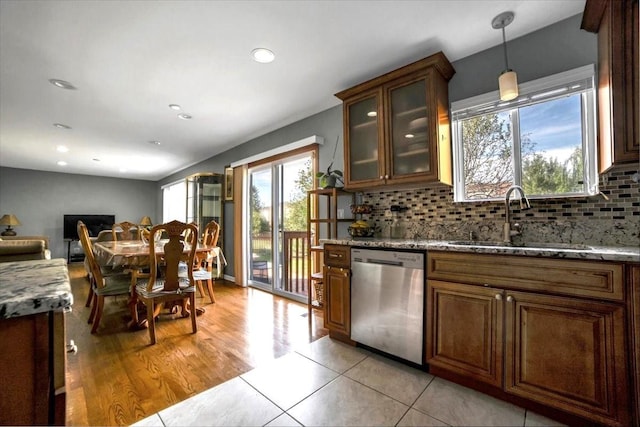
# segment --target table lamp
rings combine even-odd
[[[140,221],[139,225],[146,227],[144,228],[149,228],[153,225],[150,217],[148,216],[144,216]]]
[[[0,225],[6,225],[7,227],[5,231],[0,234],[0,235],[5,236],[16,236],[16,232],[12,228],[12,226],[21,225],[20,221],[19,221],[15,215],[11,214],[4,214],[0,220]]]

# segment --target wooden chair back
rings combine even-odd
[[[129,221],[124,221],[119,223],[114,224],[112,228],[112,236],[114,241],[119,240],[140,240],[141,238],[140,234],[141,230],[140,225],[136,224]]]
[[[215,221],[210,221],[206,226],[204,231],[203,244],[210,246],[217,246],[218,241],[220,232],[220,225]]]
[[[182,261],[188,266],[193,265],[197,246],[197,239],[192,242],[186,240],[185,235],[197,236],[197,229],[196,225],[183,223],[179,221],[171,221],[171,222],[154,226],[150,231],[149,249],[150,257],[150,277],[146,287],[148,292],[152,291],[158,277],[164,278],[164,291],[176,291],[179,287],[180,278],[184,279],[186,274],[190,285],[194,284],[192,269],[188,268],[181,269]],[[159,257],[156,251],[157,247],[154,243],[155,237],[158,233],[163,234],[168,237],[168,241],[162,241],[158,244],[163,246],[163,255]],[[188,245],[188,251],[185,251],[185,245]]]
[[[195,241],[196,245],[199,240],[197,222],[193,221],[188,224],[194,226],[196,230],[195,234],[191,229],[189,229],[185,230],[184,234],[184,238],[185,242],[187,242],[191,244]]]
[[[77,226],[77,232],[87,260],[92,275],[96,285],[99,288],[104,286],[104,282],[102,272],[93,251],[93,246],[89,234],[87,226],[82,221],[78,221]]]

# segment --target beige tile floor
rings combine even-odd
[[[326,336],[291,353],[190,398],[138,422],[136,426],[391,426],[547,426],[560,424],[542,416],[364,350],[343,344]]]

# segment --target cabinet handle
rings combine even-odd
[[[381,180],[385,177],[381,175],[379,178]]]
[[[385,175],[385,179],[389,179],[389,175]]]
[[[502,295],[500,294],[496,294],[495,297],[496,300],[502,300]]]
[[[509,295],[508,297],[507,295],[507,302],[513,302],[514,300],[514,298],[513,297]]]

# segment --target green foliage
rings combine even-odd
[[[315,177],[318,178],[320,187],[325,188],[331,188],[335,187],[339,182],[344,184],[343,179],[343,175],[342,171],[338,170],[331,170],[333,163],[331,163],[326,172],[318,172]]]
[[[557,194],[577,192],[582,189],[583,170],[582,153],[582,149],[578,146],[567,161],[563,163],[559,162],[556,158],[546,158],[539,153],[534,154],[531,158],[523,161],[523,187],[526,193],[531,195],[540,194]]]
[[[260,199],[259,192],[255,185],[251,185],[250,194],[250,204],[252,235],[270,231],[270,223],[262,214],[264,207]]]
[[[311,164],[311,159],[307,159],[303,169],[298,170],[298,175],[295,181],[294,189],[290,195],[289,202],[285,205],[284,224],[285,231],[305,231],[307,228],[307,206],[306,199],[307,191],[312,189],[313,179]]]

